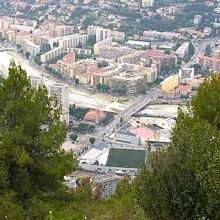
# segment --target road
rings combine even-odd
[[[140,99],[140,97],[134,104],[130,106],[126,109],[118,114],[115,118],[108,126],[104,128],[100,128],[97,133],[95,137],[97,141],[100,141],[104,139],[110,135],[110,133],[114,132],[114,130],[118,129],[121,125],[121,118],[123,119],[123,123],[128,121],[133,114],[137,112],[146,105],[157,98],[159,90],[159,86],[158,86],[155,88],[150,90],[148,94],[144,96]]]
[[[190,62],[187,63],[182,66],[185,67],[186,67],[186,68],[191,66],[197,63],[197,57],[200,53],[204,53],[206,48],[208,45],[212,45],[212,46],[218,42],[220,41],[220,38],[218,37],[214,37],[216,38],[209,38],[196,40],[192,41],[192,45],[193,44],[195,48],[195,52],[193,56],[191,58]]]
[[[123,120],[123,122],[127,122],[133,114],[140,110],[142,108],[149,103],[157,98],[159,89],[159,85],[158,87],[150,91],[146,96],[141,99],[137,100],[134,104],[118,114],[114,120],[108,126],[104,128],[100,128],[97,132],[95,136],[97,141],[100,141],[109,137],[110,134],[114,132],[114,130],[118,130],[121,125],[121,117]],[[195,52],[190,61],[191,62],[186,63],[183,67],[189,67],[196,63],[197,63],[197,57],[199,54],[204,52],[208,44],[209,45],[213,45],[220,41],[220,38],[216,37],[217,38],[210,38],[199,40],[192,41],[192,42],[195,47]]]

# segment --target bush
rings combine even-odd
[[[71,140],[74,142],[77,140],[78,136],[77,134],[73,133],[70,135]]]
[[[89,140],[91,144],[94,144],[96,140],[94,137],[90,137]]]

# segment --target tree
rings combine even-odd
[[[77,79],[79,78],[75,79],[75,84],[79,85],[77,84],[79,84],[79,79]]]
[[[78,136],[77,134],[73,133],[70,135],[71,140],[74,142],[77,140]]]
[[[83,46],[81,42],[79,42],[77,46],[77,48],[82,48]]]
[[[29,53],[31,52],[26,52],[25,54],[26,58],[29,58],[31,54]]]
[[[170,49],[166,49],[163,51],[167,54],[170,54],[171,50],[170,52]]]
[[[88,38],[87,44],[91,46],[93,46],[96,42],[96,35],[90,35]]]
[[[197,91],[197,96],[192,99],[192,105],[191,109],[193,113],[194,117],[202,119],[207,121],[214,126],[216,126],[220,131],[220,101],[219,103],[220,97],[220,92],[219,94],[220,88],[220,77],[216,76],[213,76],[211,80],[206,79],[204,83],[200,86],[198,92]]]
[[[59,46],[59,42],[54,42],[53,45],[53,47],[58,47]]]
[[[21,45],[20,44],[16,44],[17,49],[21,49]]]
[[[5,78],[0,75],[0,84],[4,82],[5,79],[3,79]]]
[[[220,205],[220,156],[220,133],[218,129],[218,117],[219,111],[210,111],[210,109],[216,109],[219,105],[215,99],[220,100],[220,93],[214,90],[220,91],[218,86],[220,82],[220,78],[213,78],[212,81],[206,81],[201,87],[197,95],[193,100],[192,107],[189,107],[189,114],[180,110],[172,137],[172,142],[168,147],[156,152],[150,154],[149,159],[149,164],[144,167],[140,172],[135,182],[136,196],[138,203],[144,210],[147,216],[151,219],[199,219],[203,218],[208,219],[219,219],[220,215],[219,209]],[[206,107],[204,104],[205,100],[208,102]]]
[[[103,61],[97,64],[99,65],[96,65],[100,68],[109,66],[108,65],[108,62],[107,61]]]
[[[95,138],[94,137],[90,137],[89,140],[91,144],[94,144],[95,142]]]
[[[110,89],[108,85],[102,84],[102,88],[101,86],[103,92],[106,92]]]
[[[100,91],[102,88],[102,84],[100,83],[97,84],[97,89]]]
[[[75,160],[71,154],[65,152],[60,148],[66,136],[66,124],[60,121],[61,108],[58,104],[57,100],[48,96],[48,92],[45,86],[40,86],[38,90],[33,89],[25,71],[20,66],[16,66],[13,61],[9,68],[9,73],[8,77],[0,86],[0,175],[0,200],[6,196],[11,202],[17,204],[25,210],[30,209],[34,210],[36,206],[31,206],[36,198],[41,202],[48,197],[53,198],[59,190],[63,189],[63,176],[71,172],[74,168]],[[0,219],[4,218],[3,214],[6,215],[10,214],[11,210],[1,204],[0,207]],[[12,196],[8,198],[8,192]],[[12,219],[20,219],[16,217]]]

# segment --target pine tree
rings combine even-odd
[[[29,205],[30,199],[35,198],[42,198],[55,195],[63,186],[63,176],[71,172],[74,168],[75,164],[75,160],[73,156],[63,151],[61,146],[66,136],[66,124],[60,121],[61,108],[56,100],[48,96],[48,92],[45,86],[40,86],[37,90],[32,88],[30,80],[27,76],[26,72],[19,66],[12,62],[9,68],[9,76],[0,86],[0,200],[10,194],[12,203],[21,205],[25,210]],[[6,209],[4,205],[0,204],[0,213],[1,217],[11,211]]]
[[[149,160],[149,164],[141,170],[135,182],[136,196],[139,205],[144,209],[147,216],[151,219],[169,220],[196,219],[201,219],[203,218],[212,220],[220,218],[220,143],[219,120],[220,108],[219,110],[220,90],[220,78],[215,77],[210,81],[206,81],[199,90],[197,95],[193,100],[190,108],[190,112],[186,112],[180,111],[177,119],[176,126],[172,135],[172,143],[168,146],[160,151],[150,154]]]

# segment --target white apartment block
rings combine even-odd
[[[51,97],[55,97],[58,101],[62,108],[62,111],[61,120],[66,122],[66,124],[69,124],[69,106],[68,97],[69,89],[68,85],[64,84],[56,83],[52,83],[54,84],[49,84],[48,87],[49,94]]]
[[[48,62],[54,58],[60,55],[61,53],[62,55],[63,49],[61,47],[57,47],[41,55],[41,62],[44,63]]]
[[[124,32],[115,31],[101,27],[97,26],[89,26],[87,29],[88,36],[89,35],[96,35],[96,42],[99,42],[106,39],[111,38],[112,38],[112,39],[117,41],[117,40],[121,41],[119,40],[124,40],[125,36]]]
[[[101,175],[94,176],[91,180],[93,187],[93,191],[99,195],[101,199],[106,199],[115,194],[116,188],[117,188],[117,184],[121,178],[116,175],[117,174],[110,173],[109,174]]]
[[[34,89],[38,89],[41,84],[42,86],[43,82],[43,78],[41,77],[34,76],[30,76],[31,85]]]
[[[94,45],[94,54],[96,55],[100,55],[101,50],[100,52],[100,50],[102,46],[112,46],[112,38],[108,38],[99,42]]]
[[[145,7],[153,7],[154,5],[154,0],[142,0],[142,6]]]
[[[175,54],[180,58],[185,58],[189,53],[189,44],[190,46],[189,42],[185,42],[176,50]]]
[[[86,46],[87,41],[89,36],[85,34],[83,35],[76,34],[74,35],[70,35],[63,37],[59,40],[59,48],[60,46],[63,50],[67,50],[69,48],[74,48],[78,46],[80,44],[84,46],[85,44]]]
[[[31,52],[29,53],[34,57],[38,54],[40,53],[40,46],[34,43],[29,40],[24,43],[26,43],[25,45],[25,49],[27,52]]]
[[[183,83],[187,83],[185,82],[190,81],[194,79],[195,72],[194,68],[181,68],[179,71],[179,75],[180,81]]]

